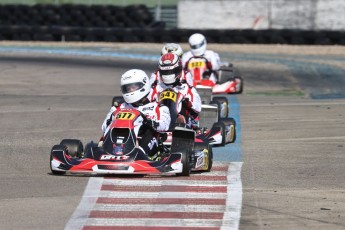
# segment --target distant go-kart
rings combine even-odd
[[[213,155],[211,146],[205,142],[201,142],[195,143],[195,131],[181,127],[176,127],[172,132],[172,142],[170,148],[164,148],[164,151],[159,159],[151,160],[140,145],[141,132],[149,127],[144,126],[145,115],[134,109],[122,109],[114,113],[115,118],[106,131],[101,145],[91,142],[84,147],[81,141],[77,139],[64,139],[58,145],[54,145],[50,154],[50,164],[51,172],[56,175],[62,175],[67,172],[74,173],[113,174],[155,174],[185,176],[189,176],[192,171],[203,171],[208,172],[212,169]],[[158,142],[162,144],[161,135],[157,133]]]
[[[209,80],[209,76],[211,72],[204,72],[203,77],[200,79],[194,79],[196,87],[199,85],[212,87],[212,94],[241,94],[243,91],[243,80],[239,73],[239,71],[235,68],[234,68],[232,64],[223,64],[218,71],[212,72],[217,76],[218,80],[217,83],[212,82],[214,81]]]
[[[243,80],[237,68],[236,68],[230,63],[223,63],[218,71],[213,71],[208,68],[209,61],[204,57],[193,57],[190,58],[186,67],[185,68],[191,73],[194,82],[194,86],[198,87],[199,85],[203,86],[207,86],[212,88],[212,94],[238,94],[242,93],[243,89]],[[213,73],[218,80],[216,83],[208,79]]]

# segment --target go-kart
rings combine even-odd
[[[197,142],[204,142],[208,143],[212,145],[224,145],[228,143],[234,142],[236,137],[235,128],[235,120],[232,118],[220,118],[218,114],[219,112],[218,107],[211,105],[202,105],[202,110],[199,114],[199,124],[195,127],[192,123],[189,128],[194,129],[197,133],[195,140]],[[188,123],[189,117],[194,114],[187,114],[191,111],[187,111],[182,107],[182,102],[184,99],[183,95],[170,89],[166,89],[160,93],[159,98],[159,102],[164,105],[166,105],[169,109],[172,120],[176,120],[178,124],[188,127],[186,123]],[[165,143],[167,146],[171,141],[171,135],[169,135]],[[174,123],[171,123],[170,131],[174,129]]]
[[[239,71],[235,68],[234,68],[232,64],[223,64],[218,71],[208,71],[204,72],[202,76],[203,76],[202,79],[194,79],[196,87],[198,87],[198,85],[204,86],[208,86],[212,88],[212,94],[239,94],[243,92],[243,80],[239,73]],[[217,83],[215,83],[209,79],[210,72],[215,74],[217,79],[218,79]]]
[[[203,57],[194,57],[189,60],[188,65],[188,69],[192,75],[194,83],[194,86],[198,88],[198,85],[204,86],[212,88],[212,94],[239,94],[243,92],[243,80],[237,68],[236,68],[230,63],[223,63],[218,71],[215,71],[207,69],[208,60]],[[210,74],[214,74],[217,81],[216,84],[208,78],[212,75]]]
[[[224,146],[225,144],[232,143],[236,140],[236,123],[234,119],[228,117],[228,103],[226,97],[214,97],[212,101],[206,101],[202,101],[202,110],[199,114],[199,126],[194,128],[196,135],[195,142],[199,143],[205,142],[215,146]],[[159,98],[160,103],[166,105],[169,109],[172,121],[178,121],[176,122],[171,122],[167,138],[164,142],[165,145],[171,145],[172,139],[172,131],[177,123],[180,126],[186,127],[189,115],[187,113],[181,105],[184,98],[182,94],[177,93],[170,89],[166,89],[160,93]],[[112,106],[117,106],[125,101],[122,96],[114,96],[112,100]],[[199,93],[202,100],[204,98],[208,99],[211,93],[209,86],[207,91],[203,91],[204,95]]]
[[[159,159],[153,160],[146,154],[140,144],[142,130],[149,129],[144,124],[146,117],[140,111],[133,109],[124,109],[114,112],[115,119],[108,127],[102,139],[102,145],[91,142],[84,147],[81,141],[76,139],[64,139],[58,145],[54,145],[50,154],[50,166],[52,174],[61,175],[67,172],[74,173],[115,174],[174,174],[178,176],[189,176],[191,171],[210,171],[212,167],[213,157],[212,149],[208,143],[202,142],[195,143],[195,131],[181,127],[176,127],[172,132],[172,141],[170,149],[163,145],[162,155]],[[162,144],[159,133],[157,133],[158,144]]]

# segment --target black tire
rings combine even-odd
[[[85,146],[84,150],[84,154],[83,158],[95,159],[94,158],[94,157],[92,153],[91,149],[95,147],[98,147],[98,144],[92,141],[88,143]]]
[[[195,143],[194,149],[195,153],[197,151],[201,151],[205,149],[209,150],[208,151],[208,157],[207,168],[203,171],[209,172],[211,171],[213,164],[213,154],[212,147],[211,145],[207,143],[202,142],[200,143]]]
[[[76,139],[63,139],[60,143],[61,146],[65,146],[66,148],[66,152],[69,156],[74,157],[78,157],[78,158],[82,157],[84,149],[83,150],[83,145],[81,141]]]
[[[194,157],[192,160],[193,154],[194,142],[194,138],[186,138],[186,136],[178,135],[174,136],[174,133],[178,131],[175,130],[173,133],[173,139],[171,147],[171,151],[172,153],[177,152],[181,152],[182,154],[182,158],[181,160],[183,165],[183,169],[181,173],[178,173],[175,175],[180,176],[189,176],[191,172],[192,167],[194,163]]]
[[[243,92],[244,82],[242,77],[238,76],[234,77],[234,79],[240,79],[241,83],[240,90],[236,93],[241,94]]]
[[[179,151],[182,152],[182,159],[181,159],[183,166],[183,171],[180,173],[178,173],[175,175],[180,176],[190,176],[191,171],[191,167],[190,163],[191,153],[187,150],[183,150],[185,151]]]
[[[226,119],[221,119],[220,122],[221,122],[225,125],[223,126],[233,126],[232,133],[230,134],[233,138],[231,139],[229,143],[231,143],[235,142],[236,138],[236,121],[232,118],[224,118]]]
[[[57,171],[52,169],[51,160],[52,162],[52,152],[58,150],[64,150],[64,147],[60,145],[54,145],[51,151],[50,156],[50,163],[49,161],[51,171],[53,175],[63,175],[67,172],[63,171]]]
[[[214,100],[210,101],[209,105],[212,105],[217,107],[218,113],[217,121],[220,119],[221,115],[219,111],[221,111],[221,107],[222,107],[221,103],[219,101],[215,101]]]
[[[217,146],[224,146],[226,144],[225,139],[226,132],[224,123],[222,122],[218,122],[214,124],[213,127],[220,127],[220,132],[222,136],[222,142]]]
[[[122,96],[114,96],[112,100],[112,106],[116,106],[115,107],[119,105],[124,102],[124,100]]]
[[[220,102],[220,107],[221,109],[219,111],[223,111],[222,113],[219,112],[219,117],[222,118],[227,118],[229,114],[229,106],[228,108],[229,104],[228,101],[226,97],[218,96],[217,97],[213,97],[212,100],[212,101],[216,101]],[[222,108],[222,107],[223,104],[224,112]]]

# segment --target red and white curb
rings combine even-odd
[[[140,229],[176,229],[180,230],[189,229],[238,229],[241,214],[242,202],[242,191],[241,172],[242,162],[232,162],[228,164],[215,163],[211,172],[207,173],[193,174],[189,177],[175,177],[147,176],[143,178],[101,177],[91,177],[86,188],[80,203],[64,229],[82,229],[86,230],[101,229],[119,229],[123,230]]]

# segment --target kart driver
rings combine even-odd
[[[196,89],[191,85],[185,82],[181,81],[181,77],[187,72],[182,69],[182,63],[178,55],[172,53],[168,53],[161,56],[158,67],[158,72],[160,76],[160,80],[154,89],[155,96],[156,96],[155,100],[158,101],[158,97],[160,93],[164,90],[168,88],[180,93],[183,95],[182,107],[185,109],[187,117],[186,122],[186,126],[190,128],[198,128],[198,116],[201,110],[201,99]]]
[[[151,101],[150,99],[153,92],[148,77],[144,71],[137,69],[130,69],[121,76],[121,85],[122,95],[125,102],[122,103],[116,106],[112,106],[102,125],[102,130],[104,134],[107,130],[107,128],[111,123],[114,117],[114,113],[122,109],[134,108],[146,115],[147,119],[144,120],[144,126],[147,126],[142,131],[140,145],[150,158],[156,155],[159,150],[158,136],[158,132],[168,131],[171,119],[169,110],[167,106],[162,106],[156,101]]]
[[[182,59],[183,66],[185,70],[189,70],[191,72],[194,81],[198,81],[203,78],[208,77],[213,83],[217,83],[218,79],[216,74],[219,69],[221,64],[219,54],[211,50],[207,50],[207,42],[205,36],[199,33],[195,33],[189,37],[188,41],[191,48],[191,50],[183,54]]]
[[[168,53],[172,53],[178,55],[181,60],[183,53],[183,51],[180,45],[175,43],[168,43],[164,45],[161,51],[161,56]],[[189,85],[193,85],[193,78],[190,72],[188,72],[184,71],[179,79],[181,82],[182,83],[188,83]],[[153,87],[155,87],[158,83],[160,80],[159,68],[153,73],[151,74],[150,81]]]

